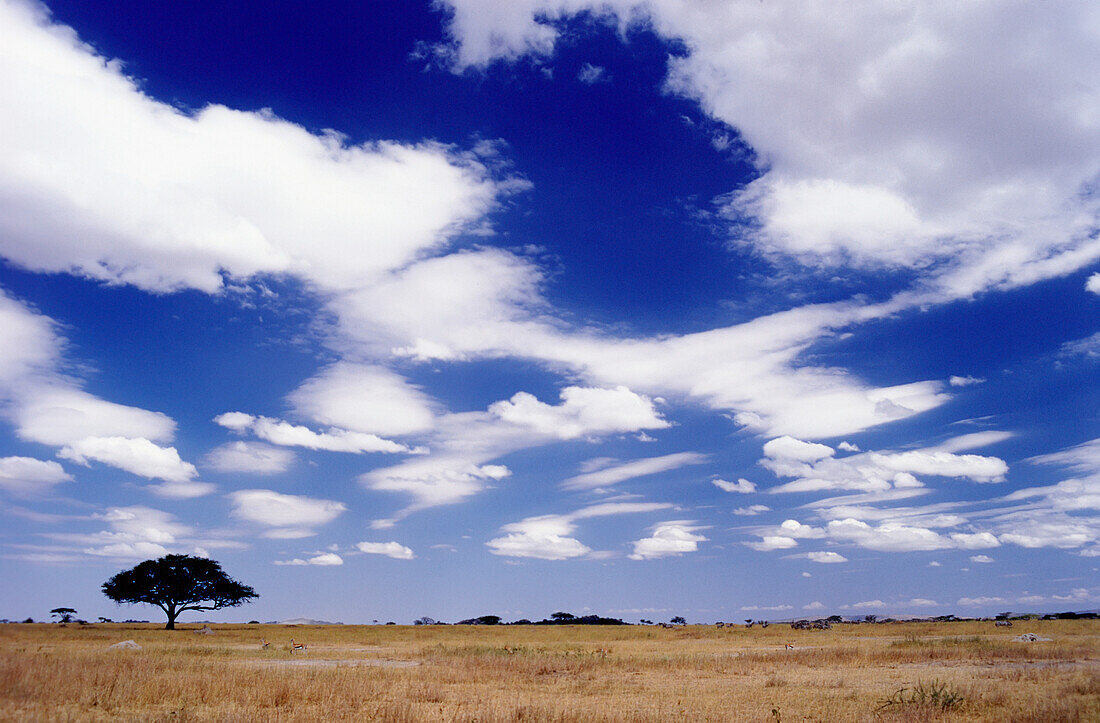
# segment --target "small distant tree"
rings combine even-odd
[[[867,615],[866,614],[864,618],[867,623],[875,623],[877,620],[877,615],[871,614]]]
[[[98,618],[98,622],[101,623],[113,623],[112,619],[105,617],[101,616],[99,617]]]
[[[996,615],[996,620],[1007,620],[1011,615],[1011,611],[1006,611]]]
[[[436,625],[437,621],[431,617],[425,616],[415,620],[413,625]]]
[[[575,619],[575,615],[567,612],[562,612],[558,611],[551,614],[551,619],[561,622],[569,621]]]
[[[68,623],[73,621],[77,610],[67,607],[59,607],[50,611],[52,615],[58,618],[58,622],[63,623]]]
[[[686,625],[687,623],[686,619],[682,616],[676,616],[670,619],[670,623],[674,625]]]
[[[120,572],[103,584],[102,591],[109,598],[117,603],[154,605],[161,608],[167,616],[166,630],[173,630],[178,615],[187,610],[199,611],[235,607],[258,597],[253,588],[235,581],[224,572],[218,562],[207,558],[184,555],[168,555],[155,560],[147,560],[128,570]]]

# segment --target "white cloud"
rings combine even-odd
[[[811,551],[805,556],[811,561],[819,563],[841,563],[846,562],[849,560],[838,553],[827,551]]]
[[[864,452],[840,458],[834,458],[825,454],[825,450],[832,450],[823,445],[821,450],[799,446],[807,443],[785,437],[781,447],[768,448],[775,440],[765,445],[765,457],[758,463],[781,477],[794,477],[793,481],[771,488],[769,493],[784,493],[829,490],[856,490],[874,493],[923,487],[923,483],[914,475],[960,478],[982,483],[1001,482],[1008,470],[1007,464],[999,458],[969,454],[960,455],[944,450],[987,444],[1006,438],[1002,433],[988,432],[956,438],[939,447],[902,452]]]
[[[1010,432],[993,430],[979,432],[962,435],[949,439],[936,446],[934,450],[951,453],[986,447],[1013,438],[1014,434]]]
[[[288,400],[297,414],[323,425],[362,433],[386,435],[402,435],[428,430],[433,424],[435,403],[419,389],[391,370],[376,365],[339,362],[324,369],[289,395]]]
[[[1054,453],[1033,457],[1029,461],[1039,464],[1053,464],[1063,466],[1079,474],[1088,475],[1100,474],[1100,437]]]
[[[777,460],[789,460],[797,462],[811,463],[834,456],[835,452],[832,448],[822,444],[804,442],[789,436],[783,436],[764,443],[763,450],[766,457]]]
[[[187,482],[199,474],[193,465],[183,461],[174,447],[161,447],[144,438],[106,437],[89,437],[72,442],[58,453],[60,457],[88,467],[90,460],[101,462],[149,479],[159,479],[169,482]]]
[[[984,383],[984,379],[971,376],[960,376],[954,375],[949,378],[949,386],[958,387],[964,387]]]
[[[40,460],[27,457],[11,456],[13,457],[0,457],[0,489],[19,495],[34,495],[51,489],[53,485],[74,479],[57,462]]]
[[[173,440],[176,423],[164,414],[106,401],[72,387],[46,386],[26,390],[26,395],[14,412],[17,435],[22,439],[53,446],[64,446],[91,437],[108,437],[141,438],[155,442],[167,442]]]
[[[283,539],[291,539],[313,535],[313,528],[329,523],[348,509],[342,502],[284,494],[262,489],[234,491],[227,496],[233,504],[232,516],[271,528],[265,536]]]
[[[343,565],[343,560],[337,553],[322,553],[307,559],[295,558],[291,560],[283,561],[276,560],[273,564],[278,565],[301,566],[305,565],[328,566],[336,566]]]
[[[1100,294],[1100,273],[1093,273],[1088,279],[1086,283],[1086,290],[1096,294]]]
[[[748,507],[734,509],[732,513],[739,516],[754,516],[772,510],[768,506],[760,504],[752,505]]]
[[[53,369],[61,356],[61,343],[49,318],[35,312],[8,296],[4,290],[0,289],[0,398],[7,397],[18,383],[40,372]]]
[[[414,559],[415,555],[412,549],[397,542],[393,541],[384,543],[364,542],[359,542],[356,546],[359,551],[368,554],[374,554],[383,555],[394,559],[409,560]]]
[[[639,395],[622,386],[609,389],[570,386],[563,389],[560,394],[563,403],[557,406],[547,405],[526,392],[517,392],[510,400],[497,402],[489,406],[488,412],[510,423],[531,428],[541,434],[562,439],[573,439],[581,436],[665,428],[670,425],[659,416],[650,399]]]
[[[949,536],[957,548],[966,550],[998,547],[1000,543],[996,536],[989,532],[982,532],[980,533],[954,533]]]
[[[610,78],[605,68],[600,66],[596,66],[590,63],[585,63],[579,71],[577,77],[579,81],[585,84],[591,85],[602,82],[609,82]]]
[[[809,344],[836,328],[897,311],[894,305],[871,308],[845,303],[791,309],[733,327],[686,335],[643,339],[618,339],[587,330],[576,331],[554,317],[539,292],[543,275],[527,260],[494,248],[425,260],[365,288],[333,298],[330,308],[337,317],[342,341],[365,354],[401,354],[420,359],[458,360],[507,357],[532,359],[572,373],[595,387],[626,387],[640,394],[683,396],[717,410],[733,411],[737,422],[759,431],[812,437],[850,433],[873,425],[910,416],[942,404],[946,399],[940,382],[922,382],[874,389],[835,369],[816,369],[798,361]]]
[[[967,606],[987,606],[997,604],[1004,604],[1009,601],[999,596],[981,596],[979,597],[962,597],[957,602],[958,605]]]
[[[168,546],[179,544],[179,538],[192,533],[190,528],[177,522],[170,513],[142,506],[110,507],[105,513],[95,516],[109,524],[108,530],[86,538],[93,545],[83,549],[84,553],[96,556],[134,559],[159,557],[169,553]]]
[[[714,485],[726,492],[747,494],[756,492],[756,485],[750,481],[740,477],[736,482],[731,482],[717,478],[710,480]]]
[[[803,610],[813,611],[822,610],[826,608],[821,602],[817,601],[812,602],[802,606]]]
[[[238,432],[250,431],[258,437],[274,444],[282,446],[298,446],[316,450],[353,453],[377,452],[386,453],[422,453],[423,449],[412,449],[403,444],[382,438],[374,434],[331,428],[327,431],[318,433],[304,426],[290,424],[285,421],[263,416],[255,416],[237,412],[230,412],[216,416],[214,422]]]
[[[797,541],[793,538],[785,536],[771,535],[763,535],[761,542],[746,542],[745,545],[757,551],[768,551],[793,548],[798,546]]]
[[[865,601],[855,603],[849,606],[842,606],[844,607],[848,607],[852,609],[880,609],[886,607],[886,602],[876,599],[875,600]]]
[[[610,502],[590,506],[567,515],[545,515],[530,517],[515,523],[509,523],[501,528],[505,535],[493,539],[485,543],[493,554],[505,556],[554,560],[562,560],[592,555],[592,549],[570,536],[575,532],[578,520],[621,514],[644,513],[668,508],[670,505],[661,503]]]
[[[696,532],[706,528],[689,521],[667,521],[653,526],[651,536],[634,541],[634,549],[629,559],[640,560],[657,559],[672,556],[679,556],[685,553],[697,551],[699,542],[708,541],[705,536]]]
[[[764,606],[755,605],[747,606],[742,606],[739,610],[748,612],[759,611],[772,611],[779,612],[793,609],[793,606],[786,604],[778,604],[780,605]]]
[[[217,488],[215,484],[194,480],[183,480],[179,481],[167,481],[159,484],[145,486],[146,489],[161,497],[172,499],[189,499],[212,494]]]
[[[1083,357],[1089,359],[1096,359],[1100,358],[1100,331],[1087,337],[1065,343],[1060,347],[1059,354],[1064,357]]]
[[[242,433],[248,430],[256,420],[256,416],[240,412],[226,412],[214,417],[213,421],[219,425],[236,432]]]
[[[833,540],[850,542],[867,549],[892,552],[905,552],[925,550],[947,549],[953,546],[950,540],[930,529],[893,522],[886,522],[874,527],[864,522],[853,519],[831,520],[826,527],[828,537]]]
[[[993,563],[994,559],[986,555],[974,555],[969,558],[971,562],[984,564]]]
[[[608,487],[630,479],[656,474],[689,465],[702,464],[710,459],[707,455],[691,452],[686,452],[635,460],[611,466],[564,480],[561,486],[566,489],[587,489]]]
[[[1088,190],[1100,166],[1100,124],[1088,121],[1100,113],[1090,76],[1096,9],[1089,3],[1063,5],[1055,10],[999,4],[960,7],[946,0],[911,5],[850,4],[826,14],[800,2],[701,6],[676,0],[516,0],[505,7],[479,0],[446,0],[450,10],[448,58],[459,68],[551,54],[569,16],[586,12],[621,26],[636,23],[683,44],[687,52],[669,57],[666,89],[697,101],[707,114],[735,128],[760,160],[761,177],[730,199],[729,212],[738,223],[751,216],[759,231],[751,240],[764,251],[792,256],[806,263],[922,268],[936,279],[930,298],[963,298],[987,288],[1027,283],[1078,269],[1100,256],[1100,242],[1094,237],[1100,200]],[[1057,48],[1043,41],[1058,36]]]
[[[23,267],[39,271],[68,272],[160,292],[188,287],[214,293],[222,287],[222,272],[241,278],[260,273],[296,273],[330,288],[346,288],[408,262],[482,216],[492,205],[499,189],[475,156],[433,143],[415,145],[381,142],[350,146],[334,132],[317,135],[266,112],[241,112],[214,105],[189,114],[147,97],[121,71],[121,64],[97,56],[68,29],[50,25],[42,7],[28,3],[7,3],[0,11],[0,74],[7,80],[0,92],[0,124],[6,129],[0,144],[0,253]]]
[[[206,457],[206,465],[211,468],[220,472],[239,472],[265,475],[276,474],[286,471],[294,460],[293,452],[261,443],[244,441],[234,441],[211,450]]]
[[[937,606],[940,604],[934,600],[925,598],[913,598],[903,604],[916,607],[932,607]]]

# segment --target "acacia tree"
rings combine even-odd
[[[133,568],[118,573],[102,585],[103,594],[117,603],[154,605],[160,607],[167,616],[166,630],[175,630],[175,621],[179,614],[187,610],[215,610],[226,607],[234,607],[258,597],[253,588],[235,581],[224,572],[218,562],[207,558],[184,555],[168,555],[158,559],[141,562]]]
[[[50,611],[52,615],[58,617],[60,623],[67,623],[72,622],[77,611],[75,609],[67,607],[59,607]]]

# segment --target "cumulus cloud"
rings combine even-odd
[[[330,365],[289,395],[288,400],[298,415],[323,425],[356,432],[383,435],[403,435],[428,430],[433,424],[435,403],[422,391],[394,372],[378,365],[344,362]]]
[[[243,441],[234,441],[211,450],[206,457],[206,466],[220,472],[236,472],[266,475],[280,473],[286,471],[294,460],[294,452],[262,443]]]
[[[791,460],[796,462],[811,463],[833,456],[836,451],[826,445],[806,442],[785,435],[771,440],[764,444],[763,451],[766,457],[776,460]]]
[[[730,482],[719,478],[715,478],[710,481],[720,489],[727,492],[747,494],[756,492],[756,485],[750,481],[740,477],[736,482]]]
[[[176,423],[166,415],[107,401],[75,388],[52,385],[31,390],[14,411],[17,435],[22,439],[53,446],[63,446],[92,437],[102,438],[117,437],[147,440],[153,442],[169,442],[174,438]]]
[[[51,25],[44,9],[30,3],[6,3],[0,11],[0,74],[8,80],[0,91],[0,123],[6,130],[0,142],[0,253],[19,265],[38,271],[66,272],[161,292],[187,287],[213,293],[223,286],[223,273],[243,278],[259,273],[297,273],[331,288],[346,288],[412,260],[422,251],[435,248],[458,229],[482,217],[497,196],[497,187],[478,158],[439,144],[406,145],[387,141],[350,146],[336,133],[315,134],[266,112],[240,112],[215,104],[188,114],[147,97],[121,70],[121,64],[99,57],[69,29]]]
[[[754,516],[772,510],[768,506],[759,504],[741,508],[737,508],[732,511],[732,514],[740,516]]]
[[[1008,602],[1005,598],[997,596],[980,596],[978,597],[962,597],[957,602],[958,605],[967,606],[987,606],[996,604],[1001,605]]]
[[[769,551],[783,549],[788,549],[797,547],[798,543],[795,539],[787,536],[775,535],[764,535],[760,542],[746,542],[745,545],[757,551]]]
[[[610,502],[589,506],[570,514],[536,516],[503,526],[500,531],[507,533],[485,543],[493,554],[505,556],[551,560],[562,560],[583,557],[592,553],[592,549],[570,536],[577,530],[577,521],[613,515],[642,513],[665,509],[672,506],[664,503]]]
[[[57,483],[72,481],[72,477],[57,462],[40,460],[27,457],[12,456],[0,458],[0,489],[16,495],[35,495],[48,490]]]
[[[707,527],[699,526],[691,521],[667,521],[653,526],[651,536],[634,541],[634,551],[629,557],[634,560],[648,560],[680,555],[697,551],[699,542],[707,541],[706,537],[697,532]]]
[[[361,553],[383,555],[394,559],[409,560],[414,559],[415,555],[412,549],[399,543],[394,541],[384,543],[368,542],[359,542],[356,546]]]
[[[298,446],[316,450],[352,453],[378,452],[385,453],[421,453],[426,450],[411,448],[403,444],[382,438],[374,434],[333,428],[323,432],[315,432],[307,427],[264,416],[254,416],[239,412],[230,412],[215,416],[215,422],[236,432],[250,431],[258,437],[274,444],[282,446]]]
[[[175,517],[169,513],[144,506],[111,507],[96,517],[107,523],[109,529],[91,537],[92,546],[84,548],[83,552],[96,556],[126,558],[145,558],[162,556],[169,553],[169,547],[178,544],[179,538],[192,533],[191,528],[176,521]]]
[[[688,52],[669,57],[667,88],[697,101],[708,114],[734,127],[761,158],[762,176],[730,201],[730,215],[753,217],[760,229],[753,241],[764,250],[791,255],[808,263],[908,264],[947,259],[940,283],[954,295],[970,294],[984,287],[1079,267],[1096,258],[1097,244],[1088,237],[1097,224],[1095,194],[1083,193],[1100,165],[1100,126],[1079,119],[1096,115],[1097,104],[1086,68],[1096,10],[1087,4],[1061,7],[1056,13],[999,5],[968,8],[963,14],[950,2],[924,3],[921,7],[860,5],[823,15],[798,2],[700,8],[674,0],[590,2],[522,0],[504,10],[472,0],[449,0],[452,60],[460,67],[483,67],[495,60],[548,55],[563,31],[560,19],[586,10],[621,23],[640,22],[664,37],[682,41]],[[1062,38],[1057,48],[1037,55],[1026,50],[1049,35]]]
[[[348,509],[342,502],[285,494],[263,489],[237,490],[227,495],[233,505],[231,516],[269,528],[265,536],[287,539],[314,535],[313,528],[329,523]]]
[[[159,479],[169,482],[188,482],[199,473],[193,465],[183,461],[174,447],[161,447],[143,438],[132,439],[123,437],[89,437],[69,444],[58,453],[60,457],[88,467],[89,460],[101,462],[149,479]]]
[[[806,554],[807,559],[813,562],[829,564],[830,563],[842,563],[849,560],[838,553],[830,551],[812,551]]]
[[[1086,290],[1096,294],[1100,294],[1100,273],[1093,273],[1088,279],[1086,283]]]
[[[918,488],[924,485],[915,475],[968,479],[980,483],[1002,482],[1008,470],[1007,464],[999,458],[969,454],[956,454],[946,449],[961,449],[988,444],[1007,438],[1001,433],[988,432],[961,437],[945,442],[942,447],[900,452],[863,452],[839,458],[832,457],[833,450],[823,445],[804,446],[805,442],[788,437],[773,440],[764,445],[765,457],[758,463],[781,477],[794,477],[793,481],[770,488],[769,493],[783,493],[834,490],[856,490],[870,493]]]
[[[324,566],[336,566],[343,565],[344,561],[337,553],[322,553],[306,559],[298,558],[283,561],[279,560],[274,561],[274,565],[299,566],[311,565]]]
[[[512,424],[530,427],[539,433],[564,439],[571,439],[587,435],[665,428],[670,425],[659,416],[650,399],[639,395],[622,386],[609,389],[569,386],[560,392],[562,403],[556,406],[547,405],[526,392],[518,392],[510,400],[497,402],[489,406],[489,412]]]
[[[630,479],[656,474],[689,465],[702,464],[710,459],[707,455],[691,452],[685,452],[634,460],[624,463],[614,464],[598,470],[572,477],[563,481],[562,487],[566,489],[588,489],[609,487]]]
[[[993,563],[994,559],[986,555],[974,555],[969,558],[971,562],[984,564]]]
[[[998,547],[1000,542],[995,535],[989,532],[982,532],[978,533],[954,533],[949,536],[957,548],[962,549],[980,549]]]

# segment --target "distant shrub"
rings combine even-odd
[[[928,682],[919,681],[914,688],[903,687],[896,691],[882,702],[876,710],[880,711],[913,708],[949,711],[960,707],[964,701],[964,697],[946,683],[934,679]]]

